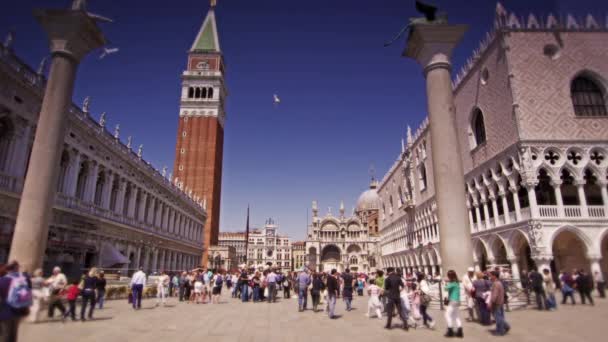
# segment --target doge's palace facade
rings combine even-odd
[[[62,150],[61,167],[44,264],[45,271],[58,264],[71,276],[80,275],[83,268],[95,266],[127,272],[142,265],[147,272],[161,270],[180,270],[198,265],[203,252],[202,243],[203,229],[206,217],[203,201],[182,191],[167,178],[166,171],[159,172],[143,159],[143,145],[139,146],[135,152],[131,147],[131,137],[123,144],[118,125],[111,132],[105,127],[106,119],[105,113],[96,121],[90,115],[88,98],[82,108],[73,104],[65,114],[68,118],[69,126]],[[11,45],[12,37],[0,49],[0,262],[6,262],[31,149],[46,81],[43,62],[36,72],[16,55]]]
[[[516,278],[523,269],[550,268],[555,272],[580,268],[608,273],[608,52],[608,21],[589,15],[581,19],[568,14],[559,18],[552,15],[541,18],[531,14],[524,17],[509,12],[498,3],[494,27],[455,78],[453,84],[460,152],[464,168],[468,208],[475,266],[485,268],[494,265],[509,266]],[[379,185],[382,265],[437,273],[441,267],[435,193],[442,190],[434,188],[429,126],[426,118],[418,130],[408,134],[396,161]]]

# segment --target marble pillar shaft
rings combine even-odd
[[[50,72],[40,114],[28,169],[22,194],[14,231],[9,260],[18,260],[22,266],[22,270],[31,272],[36,268],[41,267],[48,236],[48,231],[60,168],[61,153],[67,124],[66,115],[68,107],[71,103],[71,98],[78,64],[72,57],[62,54],[54,54]]]
[[[428,113],[433,159],[433,176],[439,225],[440,245],[440,253],[442,257],[442,266],[444,270],[454,270],[459,274],[463,274],[467,268],[473,265],[471,237],[465,200],[466,196],[460,146],[457,133],[455,107],[452,87],[450,58],[453,50],[468,28],[464,25],[449,25],[417,25],[413,27],[404,56],[416,59],[423,68],[426,79]]]

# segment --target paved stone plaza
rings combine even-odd
[[[141,310],[135,313],[125,301],[109,301],[105,310],[95,312],[96,319],[85,323],[68,321],[64,324],[57,322],[22,325],[20,341],[43,341],[47,342],[75,340],[91,342],[152,341],[259,341],[264,342],[273,341],[308,342],[330,337],[334,340],[345,341],[402,341],[406,338],[423,339],[427,341],[446,341],[443,336],[445,325],[442,313],[432,310],[431,315],[437,319],[436,332],[422,328],[405,332],[397,328],[390,331],[383,329],[384,321],[364,317],[368,297],[355,298],[353,311],[345,313],[343,301],[338,301],[338,314],[342,317],[332,321],[322,312],[314,313],[310,310],[303,313],[298,313],[295,299],[282,300],[275,304],[244,304],[225,295],[220,305],[195,305],[178,303],[172,298],[168,307],[154,307],[155,301],[146,299]],[[501,341],[598,341],[605,332],[605,325],[608,320],[608,300],[598,301],[595,307],[579,305],[573,306],[560,306],[556,312],[539,312],[535,310],[524,310],[508,313],[507,318],[512,326],[512,332]],[[490,335],[488,328],[465,322],[465,338],[478,340],[498,338]],[[397,317],[393,324],[397,326],[400,322]]]

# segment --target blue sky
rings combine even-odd
[[[251,204],[251,223],[261,227],[267,217],[274,217],[282,231],[298,239],[304,238],[312,200],[318,200],[323,214],[330,205],[335,213],[342,198],[349,213],[358,196],[369,184],[369,167],[374,164],[378,178],[382,177],[397,155],[408,124],[414,129],[426,115],[426,96],[421,68],[413,61],[402,58],[403,41],[384,49],[383,42],[393,36],[415,12],[411,0],[219,0],[216,11],[222,48],[227,65],[228,102],[225,135],[221,231],[232,231],[244,228],[247,203]],[[180,75],[186,64],[186,52],[192,43],[208,9],[208,0],[178,0],[172,1],[150,0],[110,1],[90,0],[89,10],[113,18],[115,23],[103,25],[107,38],[121,51],[100,61],[95,53],[85,59],[79,69],[74,99],[79,104],[86,95],[92,96],[91,109],[95,117],[107,111],[108,128],[120,122],[123,139],[132,134],[135,146],[144,144],[144,157],[159,169],[173,165],[180,91]],[[20,0],[4,6],[0,16],[0,33],[4,34],[11,28],[16,29],[15,50],[35,68],[48,50],[46,37],[31,15],[33,8],[67,6],[71,1]],[[433,1],[449,12],[450,22],[470,24],[470,28],[454,56],[455,70],[465,61],[493,22],[495,1],[485,0],[451,1]],[[575,1],[508,0],[502,2],[507,9],[526,16],[529,12],[585,15],[588,11],[605,19],[608,8],[606,1],[579,0]],[[271,96],[275,91],[282,98],[281,106],[274,108]]]

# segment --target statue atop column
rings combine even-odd
[[[83,102],[83,104],[82,111],[86,114],[90,113],[89,112],[90,100],[90,96],[86,96]]]
[[[432,5],[426,4],[420,1],[415,1],[415,7],[418,12],[424,15],[423,17],[418,17],[410,18],[408,24],[392,39],[384,44],[385,47],[392,45],[396,41],[402,37],[405,32],[409,30],[408,42],[413,31],[417,25],[436,25],[447,24],[448,22],[446,13],[437,13],[437,7]]]

